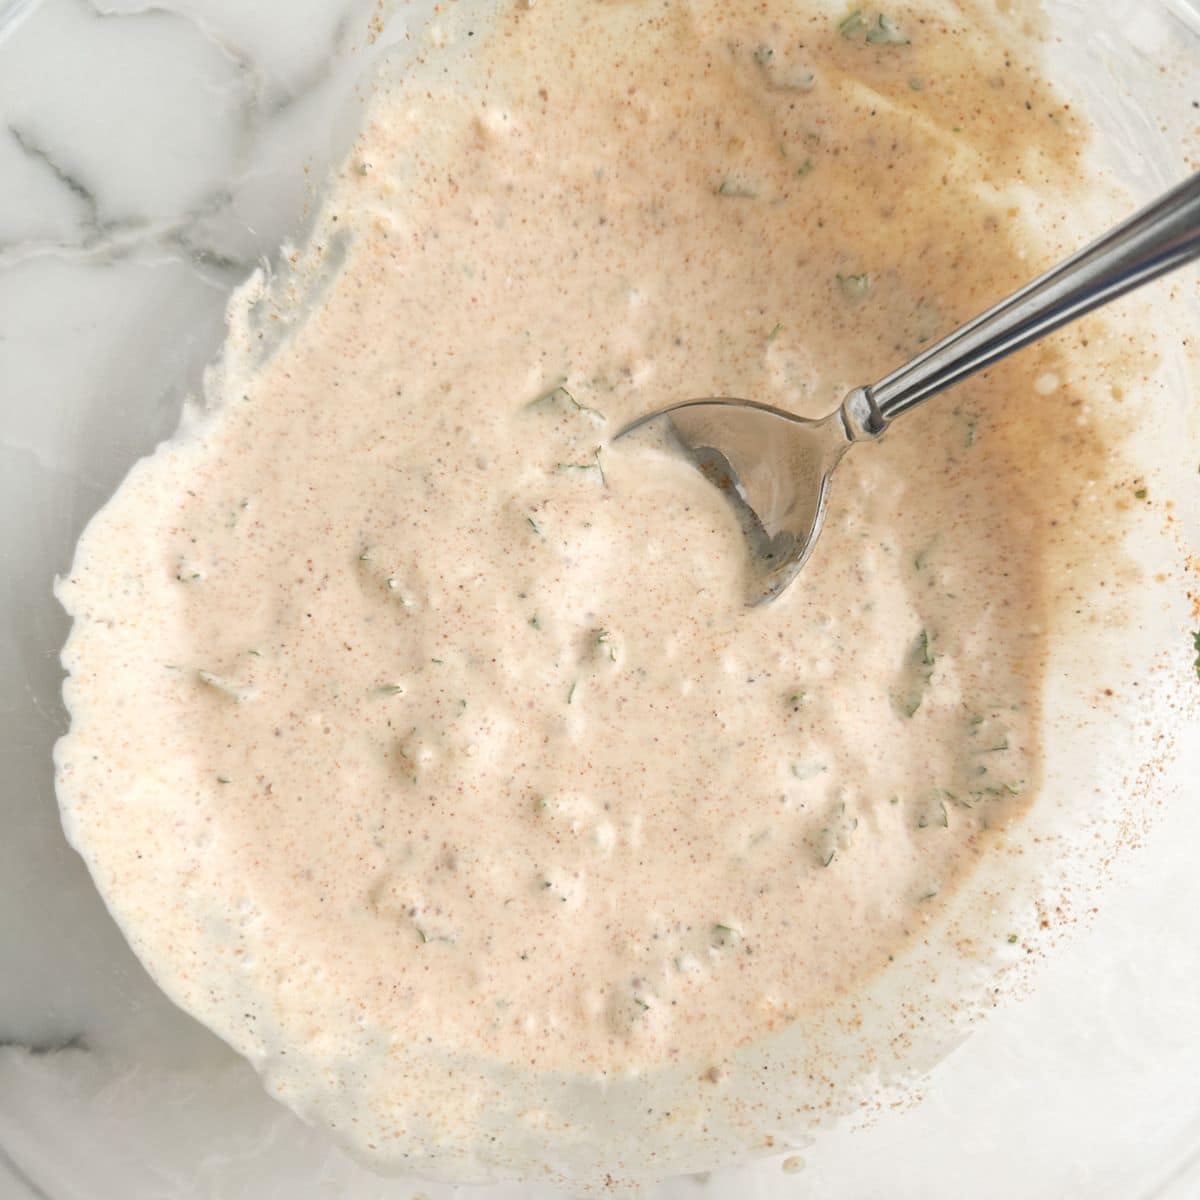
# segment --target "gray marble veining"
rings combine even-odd
[[[7,620],[0,634],[0,876],[0,1197],[73,1194],[90,1169],[50,1151],[63,1137],[96,1142],[91,1169],[120,1173],[122,1157],[110,1147],[129,1142],[126,1160],[146,1159],[144,1194],[118,1173],[94,1196],[160,1195],[162,1172],[179,1174],[167,1195],[209,1194],[195,1165],[241,1139],[247,1164],[274,1129],[290,1129],[308,1173],[361,1174],[332,1151],[259,1090],[247,1065],[163,997],[128,948],[61,832],[53,792],[51,746],[65,728],[57,655],[68,626],[49,596],[54,575],[67,569],[80,529],[135,459],[172,431],[182,402],[220,345],[227,292],[287,237],[298,235],[324,170],[346,143],[337,121],[378,47],[368,44],[370,0],[148,3],[45,0],[0,8],[0,512],[8,514],[0,544],[0,597]],[[153,1113],[168,1114],[177,1128],[156,1129]],[[256,1195],[248,1168],[238,1193]],[[208,1126],[192,1141],[180,1130]]]

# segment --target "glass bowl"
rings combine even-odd
[[[348,144],[362,100],[357,86],[383,51],[411,55],[434,6],[421,0],[405,8],[316,0],[238,5],[232,0],[117,0],[91,9],[59,0],[0,2],[0,101],[8,130],[0,142],[0,507],[3,789],[0,793],[0,1196],[18,1198],[370,1198],[450,1195],[450,1187],[374,1176],[265,1095],[248,1065],[160,993],[124,942],[58,826],[50,749],[65,727],[57,659],[68,624],[50,592],[83,526],[136,459],[169,434],[220,344],[227,293],[257,262],[304,229],[318,182]],[[1141,778],[1155,734],[1185,731],[1195,703],[1165,689],[1125,721],[1101,727],[1071,686],[1094,665],[1064,652],[1061,678],[1046,697],[1063,733],[1053,756],[1060,806],[1090,805],[1093,816],[1058,885],[1077,897],[1067,923],[1080,926],[1036,973],[1036,991],[1018,980],[997,1012],[967,1040],[965,1027],[930,1041],[925,1099],[825,1133],[809,1147],[747,1166],[659,1184],[654,1197],[795,1195],[799,1169],[805,1197],[1168,1198],[1200,1195],[1200,1119],[1193,1082],[1200,1074],[1200,885],[1192,865],[1200,812],[1171,798],[1200,793],[1200,744]],[[1139,202],[1197,166],[1200,143],[1200,12],[1190,0],[1052,0],[1050,60],[1054,77],[1095,119],[1106,164]],[[1148,588],[1142,625],[1120,632],[1126,658],[1148,663],[1186,617],[1179,581],[1182,546],[1198,544],[1196,404],[1181,355],[1177,409],[1148,424],[1137,450],[1175,503],[1175,533],[1148,537],[1141,553],[1147,577],[1170,576],[1171,595]],[[1177,303],[1191,306],[1192,354],[1200,327],[1194,272],[1170,286]],[[1068,837],[1054,805],[1031,814],[1032,831]],[[487,1200],[543,1194],[514,1184],[479,1190]],[[1110,877],[1097,892],[1086,875],[1101,869]]]

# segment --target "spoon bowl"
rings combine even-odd
[[[724,397],[683,402],[638,419],[617,433],[619,439],[653,424],[661,425],[670,445],[686,456],[729,500],[740,518],[749,551],[747,602],[751,606],[772,600],[794,579],[811,554],[824,521],[832,471],[855,439],[869,435],[861,420],[870,418],[869,402],[861,389],[851,394],[839,409],[818,420],[802,418],[778,408],[748,400]]]

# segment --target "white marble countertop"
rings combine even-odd
[[[449,1196],[452,1189],[378,1178],[353,1163],[261,1092],[250,1068],[160,994],[126,946],[58,827],[49,751],[65,724],[57,659],[67,621],[49,593],[84,524],[136,458],[173,430],[181,402],[219,346],[226,295],[254,264],[300,230],[315,187],[353,125],[355,82],[388,42],[416,32],[421,3],[398,6],[363,0],[0,0],[0,648],[0,1200],[223,1197],[232,1200]],[[1124,864],[1097,919],[1040,977],[1038,993],[997,1016],[934,1073],[925,1103],[860,1134],[833,1134],[805,1153],[805,1170],[785,1177],[777,1160],[708,1181],[680,1181],[659,1190],[662,1197],[1008,1198],[1179,1199],[1200,1196],[1200,898],[1194,863],[1200,808],[1180,805],[1162,815],[1143,850]],[[1094,2],[1119,24],[1138,3],[1170,13],[1148,35],[1152,54],[1170,21],[1200,20],[1191,0]],[[488,1199],[535,1195],[529,1188],[497,1188]],[[1193,96],[1179,96],[1181,111],[1200,98],[1200,61]]]

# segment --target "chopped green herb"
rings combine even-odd
[[[773,342],[780,332],[782,328],[782,323],[777,322],[770,331],[767,336],[767,342]]]
[[[650,1006],[649,1003],[640,997],[635,995],[633,998],[634,1003],[640,1007],[644,1011],[649,1010]]]
[[[736,928],[723,924],[717,923],[712,926],[712,938],[714,945],[721,947],[731,945],[741,937],[740,933]]]
[[[574,681],[571,685],[567,697],[567,704],[573,704],[578,685],[578,681]]]
[[[870,277],[868,273],[860,273],[847,275],[838,274],[836,278],[843,295],[849,300],[857,302],[865,298],[870,290]]]
[[[919,91],[923,90],[924,85],[922,80],[916,77],[908,79],[908,85],[911,90],[919,92]]]
[[[535,614],[529,618],[528,624],[536,630],[541,630],[542,626],[539,616]]]
[[[866,43],[872,45],[891,45],[898,46],[910,44],[893,19],[881,13],[877,18],[875,25],[868,31],[865,39]]]
[[[757,192],[745,184],[726,177],[717,188],[717,195],[736,198],[757,198]]]
[[[1200,630],[1193,634],[1193,647],[1196,652],[1196,657],[1194,665],[1198,680],[1200,677]]]
[[[377,693],[390,696],[403,693],[404,689],[403,685],[392,683],[380,685],[377,689]]]
[[[791,772],[794,777],[801,781],[809,780],[825,772],[827,768],[825,764],[813,762],[809,763],[798,763],[792,763]]]
[[[872,25],[861,9],[855,9],[840,22],[838,29],[842,36],[849,40],[855,40],[865,32],[864,42],[869,45],[891,45],[895,46],[908,45],[909,41],[902,33],[894,20],[881,12]]]
[[[922,629],[918,638],[918,647],[919,661],[921,665],[931,667],[935,664],[935,659],[931,652],[930,643],[930,638],[927,630]]]
[[[923,701],[924,693],[930,682],[936,658],[932,651],[930,634],[922,628],[916,640],[904,673],[908,681],[900,695],[894,699],[901,712],[910,719],[919,709]]]
[[[542,536],[542,529],[531,516],[526,516],[526,520],[531,529],[540,536]]]
[[[610,661],[615,662],[617,658],[616,649],[611,640],[610,634],[607,630],[602,628],[596,631],[595,638],[595,645],[602,653],[606,653]]]
[[[256,657],[261,657],[261,651],[255,648],[251,648],[246,652],[250,655]]]
[[[237,687],[229,681],[206,670],[200,669],[197,672],[197,678],[206,685],[236,701],[240,701],[242,696]]]
[[[526,410],[530,410],[547,407],[564,400],[576,411],[592,417],[599,423],[603,423],[607,421],[605,414],[599,410],[580,403],[572,393],[564,385],[566,379],[562,379],[559,383],[529,402],[524,406]]]
[[[842,37],[849,39],[853,38],[867,27],[867,21],[861,9],[856,9],[849,13],[838,25],[838,30]]]
[[[803,177],[807,175],[813,170],[815,165],[811,157],[809,157],[797,167],[796,173],[797,177]]]
[[[917,820],[917,828],[922,829],[934,826],[945,828],[949,827],[948,813],[943,799],[938,799],[936,809],[928,808],[920,814]]]
[[[429,661],[432,663],[436,663],[439,667],[444,665],[446,661],[444,658],[431,658]]]
[[[1018,941],[1018,935],[1015,933],[1009,933],[1007,937],[1008,944],[1016,944]]]
[[[1135,498],[1142,500],[1146,499],[1148,492],[1146,487],[1142,487],[1135,490],[1134,494]]]
[[[221,784],[229,784],[231,781],[229,777],[218,775],[216,778],[217,782]]]
[[[359,562],[365,562],[370,561],[370,548],[364,548],[358,557]]]
[[[607,488],[607,479],[601,461],[601,448],[597,447],[593,453],[593,461],[581,463],[558,463],[556,467],[558,472],[575,471],[597,471],[602,485]]]

